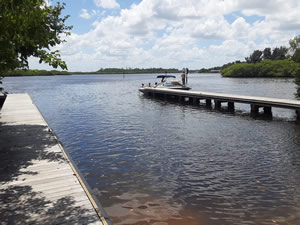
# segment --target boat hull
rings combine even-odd
[[[156,87],[151,87],[139,88],[139,91],[143,93],[151,92],[151,90],[156,89],[166,89],[181,90],[189,90],[192,88],[185,86],[187,87],[160,87],[154,88]]]

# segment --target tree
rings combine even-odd
[[[272,55],[271,48],[265,48],[263,52],[263,59],[272,59]]]
[[[296,62],[299,63],[300,63],[300,35],[297,36],[293,39],[289,41],[290,46],[289,48],[291,55],[291,59]]]
[[[272,60],[283,60],[287,58],[288,48],[283,46],[282,46],[279,48],[277,47],[273,49],[272,56]]]
[[[48,5],[45,0],[0,0],[0,28],[1,32],[0,37],[0,75],[10,70],[18,68],[28,68],[28,57],[32,56],[40,58],[40,63],[44,62],[55,68],[59,67],[63,69],[67,69],[66,63],[62,60],[58,51],[50,51],[51,47],[60,44],[65,41],[63,36],[70,35],[71,26],[66,26],[65,21],[69,16],[60,17],[62,11],[65,5],[58,2],[55,6]]]
[[[250,56],[251,57],[246,57],[245,59],[247,63],[254,63],[254,64],[261,61],[262,60],[261,55],[262,57],[263,52],[259,50],[255,50]]]
[[[291,55],[291,59],[298,64],[298,68],[295,79],[295,83],[298,85],[297,89],[296,98],[297,96],[300,100],[300,34],[293,39],[292,38],[289,42],[290,46],[289,48]]]

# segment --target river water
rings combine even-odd
[[[238,104],[234,113],[223,110],[208,109],[203,106],[194,106],[144,97],[138,90],[141,83],[155,82],[154,75],[88,75],[69,76],[21,77],[4,78],[4,89],[11,93],[29,93],[51,127],[64,145],[109,215],[114,224],[148,224],[163,225],[170,224],[181,225],[185,224],[200,225],[241,225],[245,224],[266,225],[272,224],[299,225],[300,217],[300,124],[295,122],[295,112],[290,110],[273,110],[273,118],[251,117],[249,105]],[[223,78],[218,74],[190,74],[189,85],[195,90],[212,92],[294,99],[295,85],[291,79],[253,79]]]

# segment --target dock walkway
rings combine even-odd
[[[29,95],[25,94],[9,94],[0,113],[0,156],[1,160],[0,169],[0,224],[72,224],[86,224],[105,225],[110,223],[99,202],[92,196],[86,183],[53,133],[37,108],[33,103]]]
[[[272,114],[271,109],[272,107],[290,109],[295,111],[297,120],[300,120],[300,101],[298,100],[286,99],[274,98],[251,96],[247,96],[230,94],[206,92],[178,90],[165,88],[153,88],[141,88],[138,90],[144,93],[144,94],[156,97],[160,97],[163,96],[165,100],[170,97],[174,97],[178,99],[178,101],[185,101],[185,98],[188,98],[188,101],[194,104],[199,104],[201,100],[205,100],[207,106],[211,106],[213,100],[215,108],[220,108],[222,103],[227,103],[230,110],[234,110],[234,103],[240,103],[249,104],[251,107],[251,113],[257,114],[259,112],[259,108],[263,108],[265,114]]]

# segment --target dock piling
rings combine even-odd
[[[181,104],[184,100],[184,97],[182,96],[178,96],[178,100]]]
[[[233,111],[234,111],[235,106],[234,108],[234,102],[228,102],[228,110]]]
[[[264,114],[268,115],[272,115],[272,111],[271,107],[263,107],[264,110]]]
[[[211,107],[212,103],[211,104],[211,99],[206,99],[206,105],[207,107]]]
[[[258,114],[259,110],[259,106],[252,104],[251,105],[251,113],[254,114]]]
[[[250,104],[251,110],[251,114],[259,114],[259,108],[263,108],[264,114],[272,116],[272,107],[282,108],[296,110],[297,120],[300,120],[300,101],[291,99],[284,99],[265,97],[249,96],[245,96],[232,94],[216,93],[202,92],[186,90],[179,90],[163,88],[140,88],[139,90],[145,94],[155,97],[155,95],[162,95],[174,97],[180,102],[186,102],[188,97],[188,103],[199,104],[202,99],[206,101],[206,106],[210,108],[212,104],[212,100],[214,101],[214,105],[215,109],[220,109],[222,103],[228,103],[228,110],[233,111],[235,108],[235,103]]]
[[[297,120],[299,120],[300,122],[300,110],[296,110],[296,116]]]
[[[199,105],[199,99],[197,98],[193,98],[193,105]]]
[[[215,107],[216,109],[220,109],[221,107],[221,101],[215,99],[214,102],[215,103]]]

